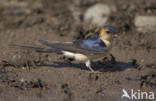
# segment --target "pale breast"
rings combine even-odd
[[[106,56],[108,52],[106,52],[102,53],[92,54],[88,55],[88,58],[94,61],[96,61],[102,59]]]
[[[82,54],[76,53],[75,56],[75,60],[82,62],[86,62],[88,59],[88,57],[87,56]]]

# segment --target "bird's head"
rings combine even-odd
[[[101,40],[110,40],[108,41],[112,40],[112,39],[117,37],[117,34],[115,28],[111,26],[107,25],[103,27],[101,27],[100,31],[99,36]]]
[[[106,43],[108,47],[110,45],[113,39],[117,37],[116,29],[114,27],[107,25],[103,27],[101,27],[99,35],[100,39]]]

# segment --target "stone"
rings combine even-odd
[[[108,5],[104,4],[96,4],[92,6],[87,9],[84,15],[84,19],[86,22],[100,26],[104,25],[107,21],[109,16],[111,13],[111,9]]]
[[[148,32],[155,32],[156,30],[156,16],[136,16],[134,20],[134,23],[137,28],[137,31],[145,33]]]

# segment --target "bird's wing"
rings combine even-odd
[[[107,48],[105,44],[102,40],[100,40],[98,36],[97,36],[90,38],[86,40],[80,40],[72,42],[74,43],[75,46],[76,44],[76,47],[86,50],[90,51],[94,53],[99,53],[103,52],[107,50]]]
[[[80,40],[72,42],[61,43],[59,42],[52,42],[41,40],[39,40],[40,43],[48,46],[53,48],[60,49],[66,51],[74,52],[78,53],[82,53],[86,54],[91,53],[101,53],[107,50],[106,45],[103,43],[98,39],[96,39],[96,36],[95,38],[91,38],[86,40]]]
[[[67,42],[63,43],[59,42],[51,42],[43,40],[39,40],[40,43],[49,47],[50,47],[62,50],[67,51],[78,53],[87,53],[87,51],[79,48],[75,46],[72,42]]]

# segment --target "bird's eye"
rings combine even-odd
[[[108,35],[109,34],[113,32],[110,31],[106,31]]]

